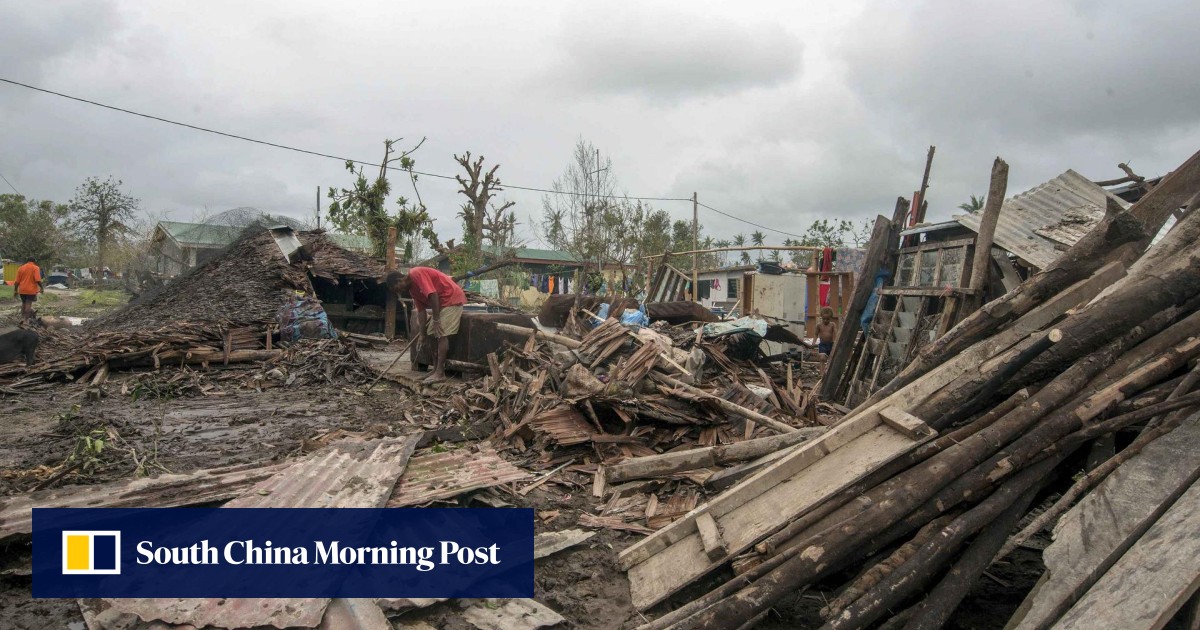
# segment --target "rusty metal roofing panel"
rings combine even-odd
[[[1108,200],[1112,199],[1126,209],[1129,205],[1078,173],[1068,170],[1060,176],[1006,200],[1001,209],[994,238],[995,243],[1037,268],[1046,268],[1068,247],[1076,242],[1103,217]],[[954,216],[961,225],[978,232],[981,217],[980,212]]]
[[[597,432],[585,419],[582,413],[570,406],[563,405],[540,413],[530,421],[530,426],[536,431],[547,435],[549,439],[558,444],[564,446],[588,443]]]
[[[426,504],[433,501],[447,499],[474,490],[527,479],[533,476],[502,459],[494,449],[485,444],[446,452],[425,454],[413,458],[387,503],[387,507],[400,507]]]
[[[331,601],[325,612],[324,617],[318,630],[393,630],[386,616],[374,599],[354,598],[336,598]]]
[[[286,507],[352,508],[382,507],[392,492],[421,436],[414,436],[363,442],[343,441],[335,443],[258,484],[223,507],[281,508]],[[198,627],[237,628],[272,626],[277,628],[314,627],[320,624],[330,600],[326,598],[272,599],[254,598],[205,599],[193,598],[132,598],[105,600],[115,611],[135,614],[145,620],[161,620],[174,624],[190,624]]]
[[[33,492],[0,500],[0,542],[32,533],[32,508],[83,508],[98,507],[121,508],[144,507],[177,507],[224,501],[240,495],[256,484],[266,480],[289,466],[289,464],[258,465],[242,465],[196,471],[184,474],[165,474],[150,478],[137,478],[102,484],[82,486],[70,486]]]

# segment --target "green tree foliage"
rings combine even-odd
[[[683,220],[675,220],[672,226],[672,252],[679,252],[689,251],[693,249],[692,228],[692,222]],[[690,269],[690,262],[687,263]],[[688,257],[689,262],[691,257]]]
[[[396,200],[398,208],[395,214],[390,214],[385,205],[392,191],[387,171],[393,164],[407,172],[415,190],[417,177],[413,170],[416,161],[410,156],[423,145],[424,139],[408,150],[399,150],[396,146],[402,139],[384,141],[385,152],[374,180],[369,180],[362,165],[357,165],[352,161],[345,162],[346,169],[356,177],[350,188],[329,187],[328,196],[332,201],[328,209],[329,221],[341,232],[366,235],[370,239],[374,256],[382,257],[386,254],[387,236],[389,227],[397,227],[398,245],[403,247],[405,261],[410,262],[418,253],[421,238],[427,239],[436,249],[439,244],[426,209],[420,198],[414,204],[401,195]]]
[[[668,251],[672,246],[671,236],[672,222],[669,213],[663,210],[655,210],[647,209],[641,236],[641,255],[659,255]]]
[[[22,262],[30,255],[40,261],[58,262],[66,255],[70,239],[65,227],[69,214],[69,207],[46,200],[30,200],[21,195],[11,194],[0,194],[0,255]]]
[[[958,208],[969,213],[974,213],[979,212],[983,208],[986,197],[971,195],[969,201],[959,204]]]
[[[85,245],[94,249],[96,266],[101,269],[109,262],[108,255],[110,250],[120,245],[121,240],[135,231],[131,224],[139,210],[139,200],[121,191],[123,182],[110,177],[102,181],[96,177],[89,177],[76,189],[76,193],[69,205],[69,215],[68,226]]]

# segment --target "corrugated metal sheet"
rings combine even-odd
[[[1065,249],[1076,242],[1103,217],[1108,198],[1114,200],[1123,207],[1128,207],[1127,203],[1112,195],[1091,181],[1069,169],[1060,176],[1006,200],[1000,213],[993,242],[1038,268],[1045,268],[1058,258]],[[980,213],[954,216],[957,222],[975,232],[979,229]]]
[[[494,449],[488,446],[480,446],[418,456],[413,458],[387,503],[387,507],[399,507],[420,505],[434,501],[451,498],[474,490],[527,479],[532,475],[503,460]]]
[[[572,407],[565,405],[541,412],[530,421],[530,426],[536,431],[547,435],[553,442],[564,446],[587,443],[596,434],[596,430],[586,421],[582,413]]]
[[[338,598],[332,600],[325,612],[324,617],[318,630],[392,630],[392,627],[384,613],[374,599],[352,598]]]
[[[364,442],[338,442],[260,483],[224,506],[244,508],[308,507],[325,508],[363,508],[382,507],[392,492],[420,438],[415,436]],[[134,614],[146,620],[161,620],[174,624],[189,624],[197,627],[242,628],[269,626],[280,628],[317,626],[322,620],[330,599],[267,599],[255,598],[215,599],[175,598],[153,599],[131,599],[105,600],[114,611]]]
[[[177,507],[224,501],[240,495],[256,484],[266,480],[291,464],[260,465],[253,464],[202,470],[184,474],[166,474],[151,478],[139,478],[104,484],[83,486],[69,486],[10,497],[0,502],[0,542],[31,533],[32,508],[79,508],[102,507],[118,508],[139,507]]]

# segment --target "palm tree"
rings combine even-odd
[[[965,202],[959,205],[958,208],[969,213],[975,213],[979,211],[983,208],[985,199],[982,197],[978,197],[972,194],[969,202]]]
[[[715,242],[715,247],[721,249],[728,248],[731,246],[731,242],[726,239],[722,239]],[[719,266],[725,266],[727,259],[728,252],[718,252],[717,257],[719,262]]]

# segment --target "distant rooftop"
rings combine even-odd
[[[236,226],[207,224],[171,221],[160,221],[157,226],[167,235],[181,245],[207,247],[223,247],[233,242],[244,228]]]
[[[526,260],[539,262],[577,264],[581,262],[578,256],[570,252],[558,250],[542,249],[521,247],[513,248],[505,248],[494,246],[485,246],[481,248],[485,254],[495,256],[502,256],[510,251],[514,252],[514,257],[520,260]]]
[[[157,227],[182,246],[209,248],[225,247],[236,240],[246,226],[170,221],[160,221]],[[363,252],[371,252],[371,244],[368,237],[360,235],[327,233],[328,238],[339,246],[351,250]],[[263,225],[273,225],[270,220],[274,217],[267,217]]]

